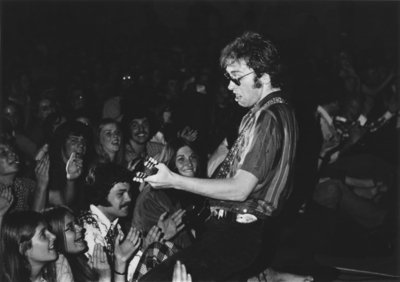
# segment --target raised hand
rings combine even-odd
[[[46,152],[41,157],[41,158],[36,161],[35,173],[38,186],[43,187],[47,187],[47,186],[49,182],[49,173],[50,161],[49,156]]]
[[[46,144],[42,146],[39,150],[35,157],[35,161],[38,161],[42,159],[48,152],[48,144]]]
[[[76,179],[80,176],[82,172],[83,160],[77,156],[78,155],[74,152],[72,152],[68,161],[67,160],[66,169],[67,179],[70,180],[74,180]]]
[[[163,239],[163,235],[161,229],[156,225],[154,225],[149,231],[147,235],[144,240],[143,245],[143,249],[148,249],[146,248],[152,244],[152,243],[161,241]]]
[[[191,282],[192,280],[192,278],[190,274],[188,274],[186,268],[184,264],[183,264],[179,261],[177,261],[174,267],[172,282]]]
[[[5,187],[2,189],[0,189],[0,217],[4,216],[4,215],[8,210],[11,206],[13,202],[14,198],[10,187]]]
[[[183,222],[182,221],[183,215],[185,214],[185,210],[179,209],[174,213],[170,216],[167,216],[167,212],[163,213],[160,217],[158,221],[157,225],[161,230],[164,234],[164,238],[165,240],[169,240],[176,236],[185,226]]]
[[[102,245],[98,243],[96,243],[94,247],[93,255],[89,258],[89,266],[96,271],[99,275],[99,281],[111,281],[111,271],[110,266],[108,262],[107,257]]]
[[[123,241],[121,240],[123,239],[121,234],[116,237],[114,248],[114,254],[116,261],[116,263],[126,263],[133,255],[133,254],[137,252],[140,247],[141,243],[141,237],[140,233],[136,228],[132,227],[131,227],[128,233]]]
[[[197,139],[198,133],[198,131],[194,129],[192,129],[188,126],[185,127],[185,128],[178,132],[177,136],[189,142],[193,142]]]

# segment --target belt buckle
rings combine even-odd
[[[251,214],[245,213],[247,214],[237,214],[236,218],[236,222],[246,224],[251,223],[257,221],[257,217]]]
[[[233,212],[230,212],[226,210],[214,207],[210,207],[211,215],[217,218],[218,219],[228,218],[228,215],[233,215],[233,217],[229,216],[230,220],[231,220],[238,223],[245,224],[252,223],[258,220],[258,219],[255,215],[247,213],[243,214],[237,214]]]

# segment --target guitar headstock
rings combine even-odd
[[[133,181],[137,182],[142,183],[144,182],[144,178],[151,175],[156,174],[158,170],[155,167],[159,162],[153,158],[148,156],[148,157],[145,158],[144,163],[144,171],[142,172],[136,172],[134,178],[133,176]]]

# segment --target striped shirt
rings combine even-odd
[[[258,183],[245,201],[241,202],[232,201],[210,200],[211,206],[239,213],[250,213],[255,215],[260,218],[265,218],[269,216],[274,216],[280,210],[282,202],[289,196],[292,184],[291,182],[298,132],[297,122],[292,109],[282,97],[282,92],[278,91],[268,95],[250,109],[248,113],[243,117],[239,130],[239,135],[227,156],[214,175],[214,178],[226,178],[233,177],[240,168],[254,175],[258,179]]]

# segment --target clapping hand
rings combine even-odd
[[[170,216],[167,217],[167,212],[164,212],[160,217],[158,221],[157,226],[161,229],[164,234],[164,238],[165,240],[169,240],[176,236],[185,226],[183,222],[182,221],[183,215],[185,214],[185,210],[179,209],[174,213]]]
[[[110,266],[108,262],[107,257],[102,245],[98,243],[96,243],[94,247],[93,255],[89,259],[89,266],[96,271],[99,275],[99,281],[111,281],[111,271]]]
[[[14,199],[12,192],[10,187],[4,187],[4,188],[0,190],[0,217],[1,217],[7,212],[11,205]]]
[[[190,274],[188,274],[186,268],[184,264],[183,264],[179,261],[177,261],[174,267],[172,282],[191,282],[192,280],[192,278]]]
[[[38,185],[38,186],[43,187],[47,187],[47,186],[49,182],[49,173],[50,161],[48,153],[44,153],[41,157],[41,158],[36,160],[35,174]]]
[[[132,227],[131,227],[129,232],[125,238],[126,239],[122,241],[122,234],[118,235],[115,241],[114,250],[114,255],[116,259],[116,263],[126,263],[132,256],[135,252],[137,252],[141,244],[141,237],[140,233],[136,228]]]
[[[144,240],[143,245],[143,249],[147,249],[152,243],[161,241],[163,239],[164,235],[161,230],[157,225],[154,225],[149,231],[147,235]]]
[[[75,152],[72,152],[68,161],[67,160],[66,169],[67,179],[70,180],[74,180],[78,178],[81,175],[82,171],[83,161],[80,157],[79,158]]]

